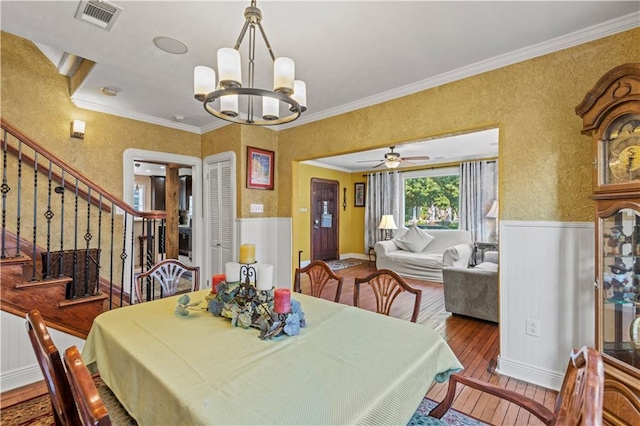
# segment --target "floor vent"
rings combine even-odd
[[[75,16],[75,18],[80,20],[85,21],[109,31],[113,26],[122,10],[121,8],[105,1],[97,0],[82,0],[80,4]]]

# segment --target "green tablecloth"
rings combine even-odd
[[[192,312],[188,317],[174,316],[177,296],[109,311],[96,318],[83,350],[84,361],[93,370],[99,370],[102,378],[140,425],[253,424],[337,425],[356,424],[406,424],[433,382],[447,380],[449,372],[463,368],[450,348],[439,335],[428,327],[312,297],[294,293],[306,314],[307,325],[298,336],[286,337],[276,341],[260,341],[257,329],[232,328],[229,320],[213,316],[205,311]],[[204,298],[208,289],[191,294],[192,302]]]

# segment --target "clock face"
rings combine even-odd
[[[608,169],[605,175],[605,184],[623,183],[634,181],[640,181],[640,126],[636,120],[631,120],[621,127],[619,131],[611,132],[611,137],[606,143],[606,152],[608,163]]]

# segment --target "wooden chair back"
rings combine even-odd
[[[176,294],[180,281],[186,272],[190,272],[192,285],[190,291],[195,291],[199,289],[199,280],[200,268],[189,266],[175,259],[165,259],[155,265],[147,271],[138,275],[136,279],[136,285],[135,289],[138,302],[145,301],[150,301],[159,298],[167,297]]]
[[[26,314],[26,326],[28,334],[41,370],[44,376],[51,400],[54,420],[56,425],[60,426],[65,425],[76,425],[80,423],[78,412],[75,405],[72,391],[69,383],[67,379],[64,367],[60,354],[52,340],[43,318],[38,310],[33,310]]]
[[[546,425],[598,426],[602,425],[604,381],[604,367],[600,353],[595,349],[585,346],[577,351],[572,351],[562,386],[556,401],[555,410],[553,411],[531,398],[511,390],[456,373],[450,376],[447,394],[441,403],[430,412],[429,417],[441,418],[451,406],[455,398],[457,383],[488,393],[511,402],[523,408],[538,418]]]
[[[341,295],[344,277],[340,277],[332,271],[328,264],[320,260],[315,260],[308,265],[302,268],[297,268],[295,272],[294,291],[302,294],[301,283],[301,275],[306,274],[309,278],[311,289],[311,295],[320,298],[323,290],[328,281],[333,280],[337,281],[337,287],[334,301],[339,302]]]
[[[398,295],[405,291],[415,295],[414,307],[411,319],[411,321],[416,323],[420,309],[422,291],[409,286],[402,277],[392,270],[384,269],[379,269],[365,278],[355,278],[354,287],[354,306],[360,307],[360,284],[367,283],[372,287],[376,301],[376,312],[381,313],[386,315],[390,315],[391,308]]]
[[[112,423],[106,407],[99,394],[92,377],[86,367],[76,346],[72,346],[65,351],[64,362],[66,369],[66,373],[79,413],[82,426],[111,425]]]

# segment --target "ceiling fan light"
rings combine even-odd
[[[215,91],[215,71],[209,67],[203,66],[196,66],[194,69],[194,97],[199,100],[202,101],[208,93]]]
[[[397,157],[394,158],[387,158],[385,161],[385,165],[389,168],[393,169],[399,167],[401,160]]]
[[[220,82],[219,83],[222,88],[241,87],[241,63],[240,54],[238,50],[231,48],[222,48],[217,51],[218,69]]]
[[[236,117],[238,114],[238,95],[226,95],[220,97],[220,109],[221,113],[226,115],[230,117]]]
[[[262,99],[263,101],[263,119],[268,120],[277,120],[279,117],[279,110],[280,102],[278,99],[269,97],[264,95]]]
[[[294,94],[294,85],[295,65],[292,59],[285,57],[280,57],[275,59],[274,64],[274,91],[288,95]]]
[[[301,112],[305,112],[307,108],[306,85],[304,81],[298,80],[294,80],[294,91],[291,97],[294,100],[300,105]]]

